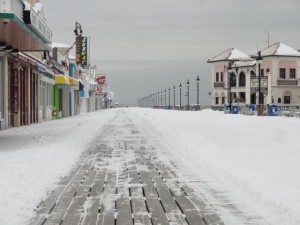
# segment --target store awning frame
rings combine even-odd
[[[68,86],[70,85],[70,81],[69,81],[68,77],[65,76],[60,74],[56,74],[55,77],[55,85],[68,85]]]
[[[13,49],[26,52],[32,51],[39,52],[46,51],[50,51],[51,49],[50,43],[46,43],[36,34],[19,18],[13,13],[8,13],[0,12],[0,28],[1,32],[0,41],[4,43],[8,46],[12,46]]]

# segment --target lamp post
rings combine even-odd
[[[190,83],[188,79],[186,85],[187,83],[187,110],[189,110],[189,87]]]
[[[196,79],[197,85],[197,110],[200,110],[199,99],[199,83],[200,79],[198,75]]]
[[[157,92],[157,109],[159,106],[159,92]]]
[[[161,91],[161,100],[160,98],[161,102],[161,109],[163,105],[163,98],[162,100],[163,95],[163,91]]]
[[[258,79],[258,98],[257,115],[262,117],[264,108],[263,103],[263,96],[261,92],[261,66],[260,61],[264,58],[261,55],[261,51],[259,51],[257,56],[256,61],[258,61],[258,70],[259,74]]]
[[[179,86],[180,92],[180,111],[181,109],[181,104],[182,106],[181,101],[181,89],[182,87],[181,82]]]
[[[232,62],[229,62],[228,66],[227,67],[227,74],[228,78],[226,79],[228,79],[229,91],[229,99],[228,97],[229,105],[229,110],[231,115],[232,111],[232,95],[231,91],[232,77],[232,73],[231,75],[232,69]]]
[[[174,107],[175,110],[175,86],[174,84],[173,90],[174,94],[173,92],[174,96],[173,95],[174,98],[174,105],[173,103]]]
[[[152,98],[151,100],[151,95],[150,93],[149,100],[149,105],[151,109],[151,102]]]
[[[168,104],[169,102],[168,106],[169,110],[170,108],[170,87],[169,87],[168,91],[169,97],[168,95],[169,99],[169,100]]]
[[[166,99],[166,88],[164,92],[165,94],[165,106],[164,104],[165,108],[167,106]]]

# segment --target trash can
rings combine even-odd
[[[255,105],[251,104],[247,105],[247,106],[249,113],[249,115],[254,115],[255,109]]]
[[[225,105],[224,108],[224,112],[225,114],[230,113],[230,106],[229,105]]]
[[[270,104],[268,107],[268,116],[277,116],[278,114],[278,109],[277,105],[273,104]]]
[[[232,108],[232,114],[238,114],[239,113],[239,109],[238,105],[233,105]]]

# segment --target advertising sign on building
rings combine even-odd
[[[87,59],[88,55],[88,42],[87,37],[81,37],[81,47],[80,45],[81,51],[81,57],[80,61],[81,59],[80,64],[83,66],[87,66],[88,64],[87,60],[89,59]]]
[[[77,36],[76,39],[76,63],[82,66],[87,66],[88,64],[88,39],[87,37]]]
[[[14,89],[13,94],[13,109],[15,114],[19,113],[19,74],[18,69],[14,69],[13,74]]]

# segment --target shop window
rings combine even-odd
[[[280,68],[280,79],[286,79],[286,72],[285,68]]]
[[[290,68],[290,79],[295,79],[296,77],[296,72],[295,68]]]
[[[291,97],[289,96],[284,96],[284,104],[290,104],[290,101]]]

